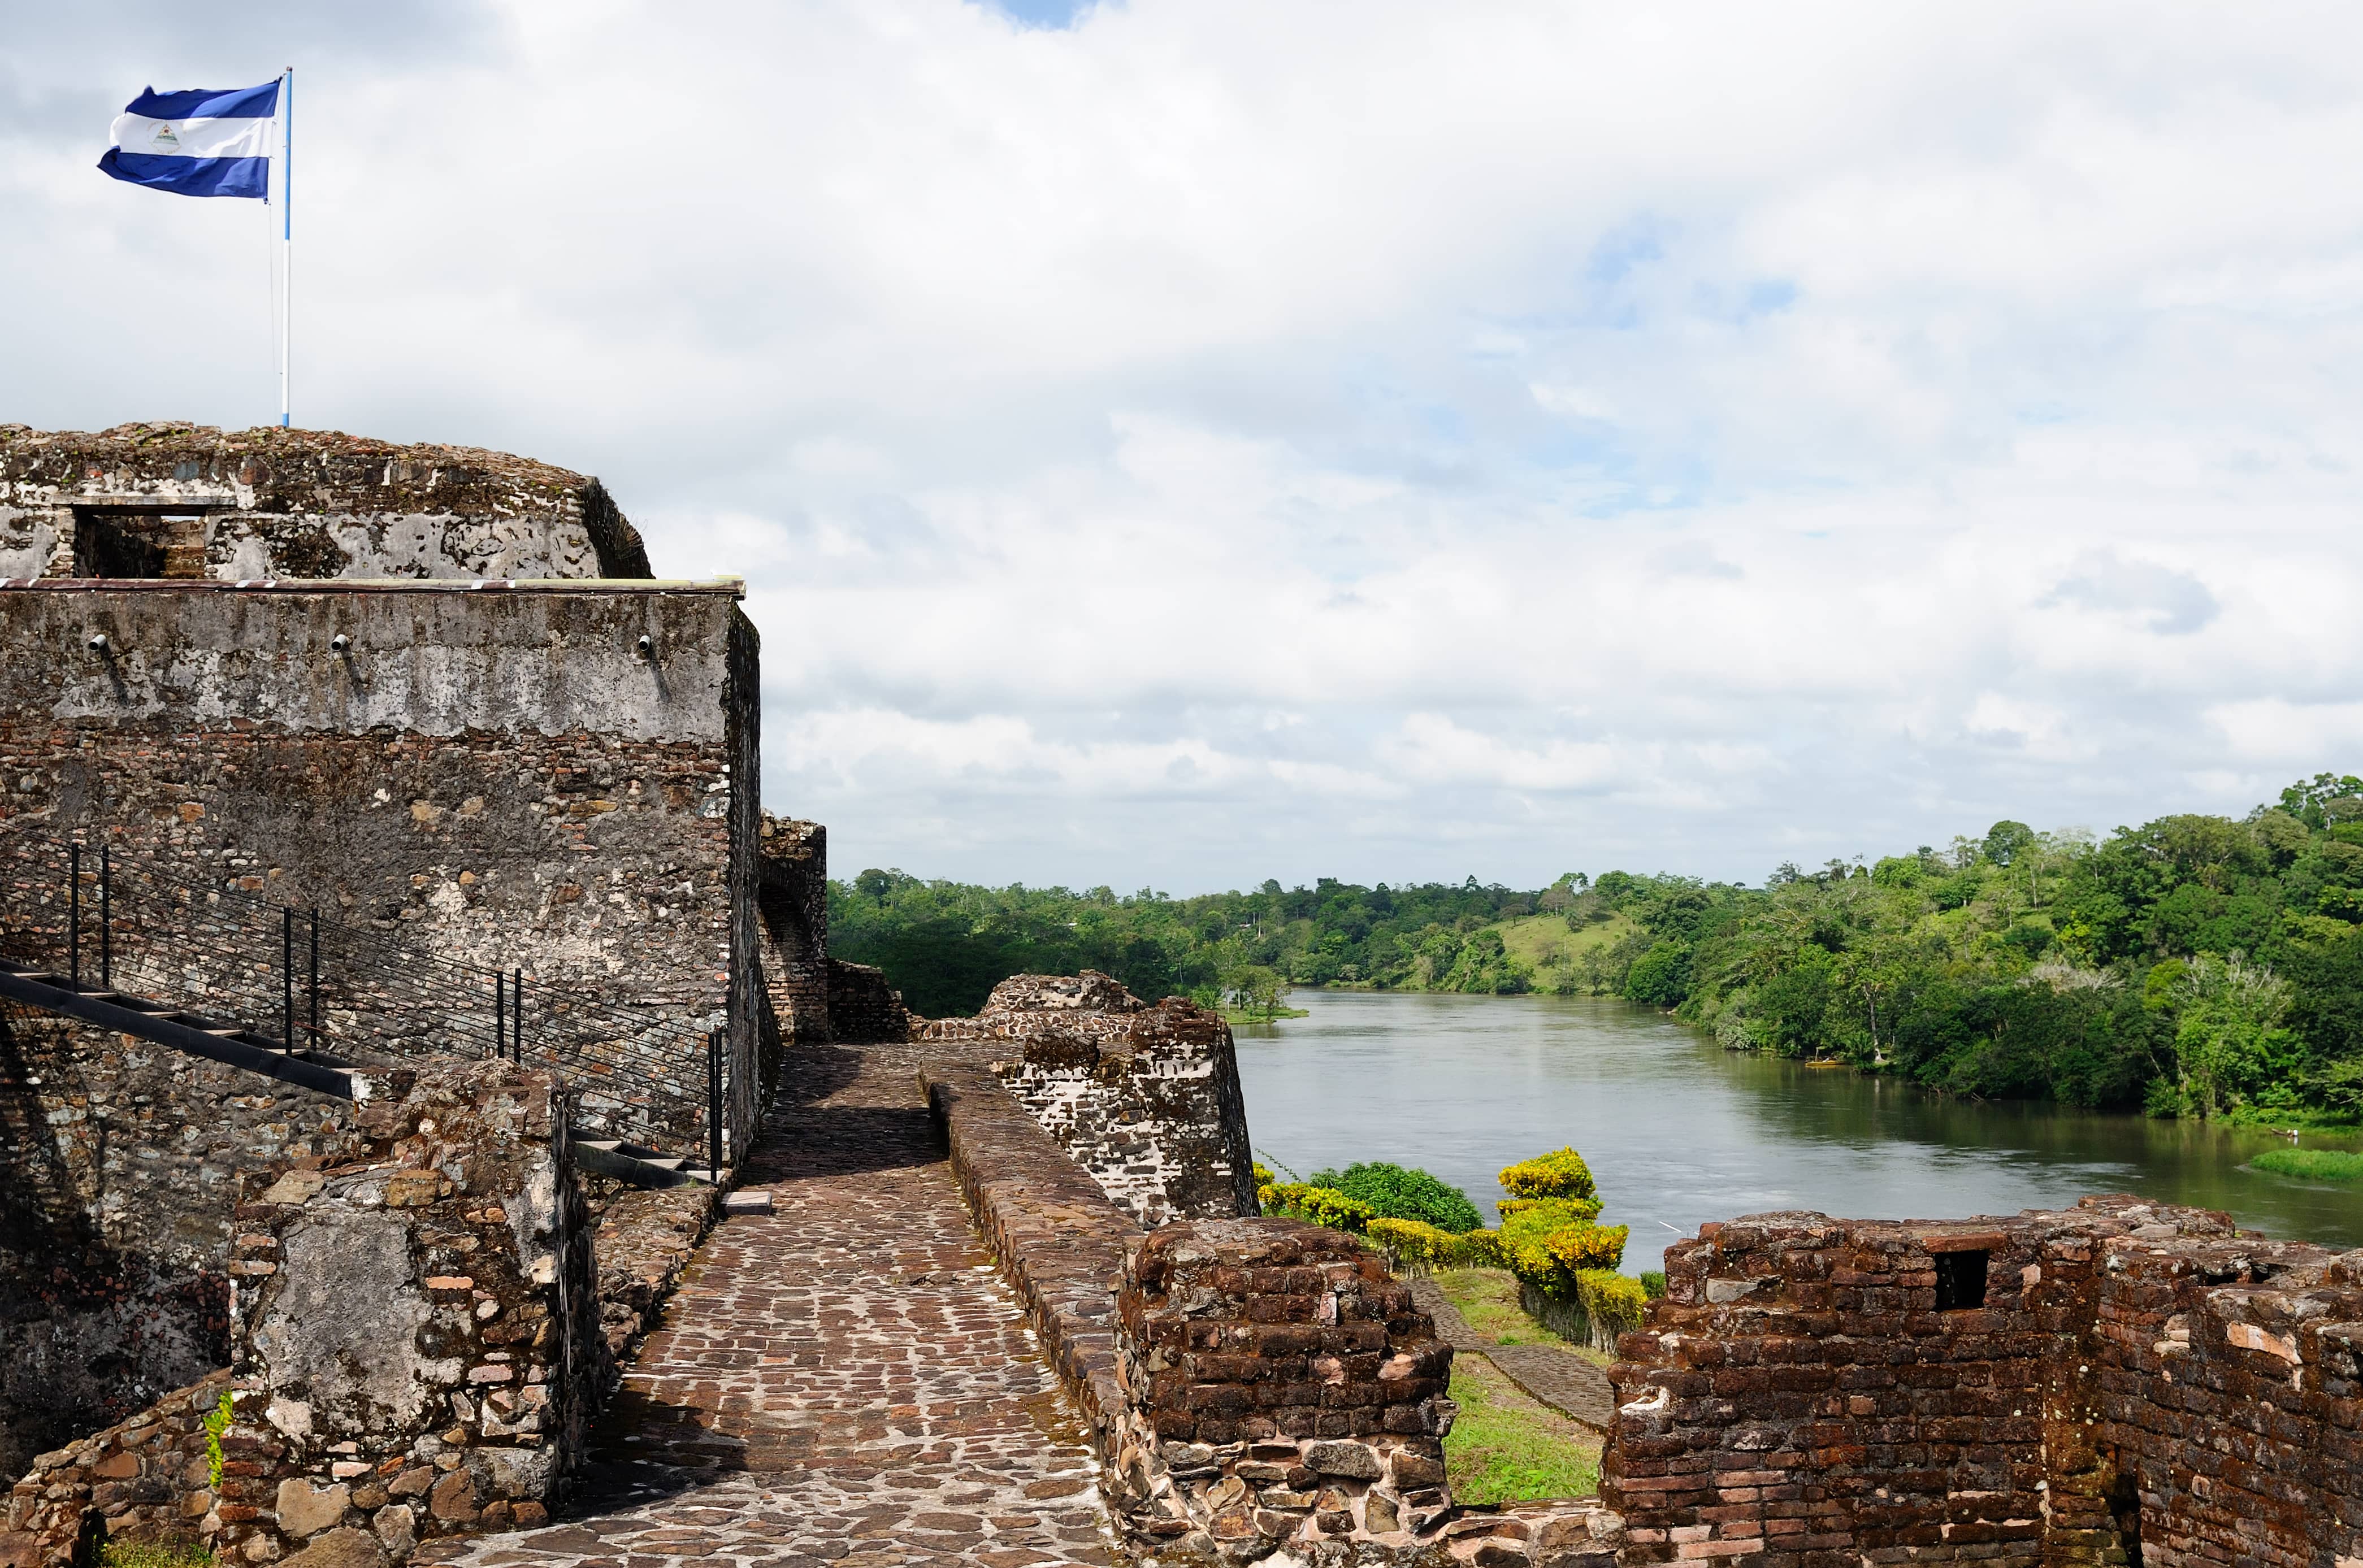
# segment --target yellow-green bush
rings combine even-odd
[[[1392,1265],[1398,1270],[1425,1271],[1457,1268],[1502,1266],[1498,1232],[1483,1229],[1457,1234],[1424,1221],[1379,1217],[1369,1220],[1365,1234],[1389,1254]]]
[[[1642,1282],[1613,1271],[1593,1269],[1581,1271],[1576,1277],[1578,1302],[1592,1323],[1594,1342],[1613,1344],[1614,1336],[1641,1329],[1648,1298]]]
[[[1513,1165],[1499,1172],[1499,1184],[1514,1198],[1549,1198],[1594,1199],[1597,1195],[1596,1184],[1584,1160],[1572,1147],[1564,1148]]]
[[[1581,1211],[1581,1217],[1588,1220],[1597,1219],[1602,1208],[1601,1202],[1596,1197],[1583,1198],[1551,1197],[1548,1198],[1510,1198],[1497,1200],[1496,1207],[1504,1221],[1514,1216],[1546,1206]]]
[[[1357,1234],[1363,1233],[1378,1214],[1372,1207],[1335,1190],[1300,1183],[1266,1185],[1259,1189],[1259,1204],[1267,1214],[1282,1214],[1296,1217],[1325,1227]]]
[[[1504,1220],[1498,1236],[1507,1267],[1550,1299],[1572,1303],[1580,1301],[1577,1276],[1586,1271],[1615,1271],[1630,1231],[1624,1226],[1603,1227],[1592,1223],[1598,1207],[1586,1202],[1539,1202]]]

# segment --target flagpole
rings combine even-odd
[[[283,72],[280,201],[283,225],[280,378],[283,429],[291,424],[292,306],[292,131],[294,88],[292,66]]]

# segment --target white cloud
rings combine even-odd
[[[1289,0],[1127,0],[1044,29],[962,0],[820,0],[679,7],[416,0],[346,16],[299,6],[190,27],[166,8],[101,22],[3,0],[12,45],[0,68],[0,287],[14,301],[0,417],[68,426],[169,414],[254,424],[272,408],[261,211],[132,192],[91,171],[113,110],[140,85],[247,80],[294,54],[303,86],[297,412],[305,424],[516,448],[604,476],[669,574],[744,573],[765,644],[771,801],[831,822],[840,859],[953,875],[1192,887],[1315,876],[1540,878],[1606,862],[1755,877],[1774,862],[1931,843],[2006,815],[2046,825],[2249,805],[2296,772],[2357,768],[2358,390],[2341,370],[2363,350],[2363,16],[2350,8],[2003,5],[1959,17],[1870,3],[1764,7],[1314,6]]]

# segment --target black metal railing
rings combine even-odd
[[[172,856],[128,856],[102,837],[90,843],[0,837],[0,961],[66,975],[71,982],[239,1022],[288,1049],[367,1066],[456,1055],[549,1066],[572,1085],[581,1130],[720,1163],[724,1121],[720,1009],[669,1008],[605,999],[592,976],[537,977],[516,963],[476,964],[422,951],[395,933],[311,908],[299,909],[235,885],[220,865]]]

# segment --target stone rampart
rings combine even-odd
[[[1440,1441],[1453,1412],[1443,1394],[1452,1353],[1378,1257],[1349,1238],[1282,1218],[1175,1222],[1144,1234],[986,1069],[947,1064],[922,1074],[931,1105],[946,1127],[955,1171],[981,1231],[1014,1282],[1054,1364],[1087,1419],[1115,1519],[1138,1550],[1166,1562],[1235,1564],[1281,1558],[1332,1564],[1384,1563],[1555,1568],[1614,1561],[1616,1519],[1588,1502],[1503,1510],[1455,1507],[1444,1489]]]
[[[597,480],[508,454],[435,445],[402,446],[333,433],[267,427],[230,433],[210,427],[151,423],[93,433],[38,431],[0,424],[0,580],[121,578],[219,579],[646,579],[651,574],[640,538]]]
[[[62,838],[109,844],[121,876],[199,890],[242,890],[382,932],[408,950],[491,969],[523,968],[542,991],[657,1010],[683,1032],[604,1041],[596,1066],[572,1060],[593,1121],[685,1152],[704,1143],[704,1028],[730,1031],[728,1125],[734,1148],[751,1132],[764,1081],[755,885],[759,833],[755,645],[731,587],[475,591],[428,584],[284,591],[198,584],[0,589],[0,856],[9,858],[10,919],[64,919]],[[490,1037],[490,984],[473,998],[419,996],[421,1020],[471,1007]],[[547,1048],[562,1019],[527,1017],[527,1046]],[[128,909],[120,939],[134,958],[143,933]]]
[[[1177,998],[1151,1006],[1106,976],[1090,970],[1078,977],[1017,976],[999,985],[976,1018],[929,1021],[918,1032],[924,1040],[1008,1042],[1010,1055],[993,1066],[1011,1092],[1116,1203],[1146,1226],[1181,1218],[1215,1219],[1257,1213],[1252,1160],[1232,1036],[1221,1017]]]
[[[233,1365],[121,1424],[39,1460],[12,1494],[5,1551],[21,1561],[62,1562],[92,1537],[194,1539],[249,1562],[268,1562],[340,1529],[368,1556],[405,1557],[417,1539],[540,1522],[579,1450],[583,1424],[613,1374],[601,1328],[589,1219],[568,1157],[566,1091],[551,1076],[493,1063],[393,1073],[372,1082],[354,1116],[364,1147],[354,1159],[242,1176],[233,1276]],[[215,1418],[207,1464],[194,1463],[189,1421]],[[132,1453],[153,1444],[170,1460]]]
[[[2115,1198],[2086,1200],[2078,1209],[1950,1222],[1847,1221],[1804,1213],[1758,1215],[1714,1227],[1668,1251],[1668,1292],[1612,1374],[1621,1408],[1603,1463],[1603,1496],[1631,1528],[1633,1562],[1716,1557],[1772,1568],[1871,1561],[2324,1564],[2363,1557],[2363,1392],[2356,1354],[2363,1338],[2363,1278],[2354,1256],[2238,1231],[2224,1215]]]

